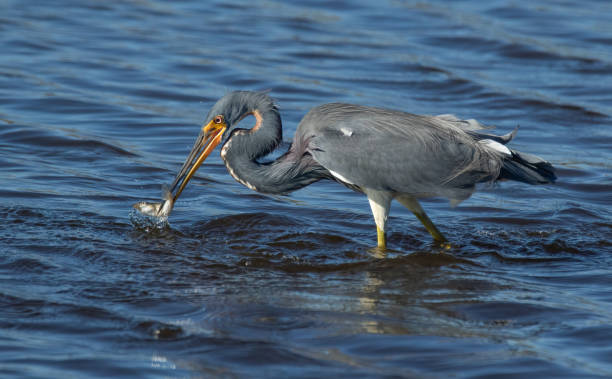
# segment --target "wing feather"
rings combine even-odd
[[[330,171],[338,174],[351,184],[364,188],[412,194],[416,196],[441,196],[460,201],[470,196],[476,182],[496,179],[501,166],[501,158],[478,143],[469,132],[483,127],[475,121],[467,121],[464,126],[448,116],[422,116],[398,111],[344,104],[332,103],[315,108],[306,115],[298,127],[296,138],[305,142],[308,151],[318,163]]]

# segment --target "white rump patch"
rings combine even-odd
[[[505,154],[507,155],[511,155],[511,151],[504,145],[500,143],[493,140],[488,139],[484,139],[479,142],[481,143],[492,149]]]
[[[336,178],[341,181],[349,184],[353,185],[355,184],[340,174],[332,170],[329,170],[330,173]]]
[[[351,129],[346,128],[342,127],[341,129],[340,127],[340,130],[344,135],[349,137],[352,136],[353,132]]]

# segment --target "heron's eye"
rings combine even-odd
[[[214,122],[215,124],[219,124],[223,123],[224,119],[222,115],[219,115],[214,118]]]

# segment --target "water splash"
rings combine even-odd
[[[158,231],[166,229],[170,226],[167,216],[157,216],[143,213],[135,208],[130,211],[129,216],[131,222],[134,227],[143,231],[148,232]]]
[[[173,209],[174,201],[172,194],[168,188],[165,185],[162,189],[162,197],[163,201],[158,203],[151,203],[144,201],[134,204],[129,216],[132,223],[136,228],[143,229],[148,232],[155,230],[160,230],[169,227],[168,217],[172,210]]]

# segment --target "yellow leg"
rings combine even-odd
[[[399,202],[413,212],[413,213],[425,227],[428,232],[432,235],[436,243],[440,244],[444,249],[450,249],[451,246],[449,242],[437,228],[429,218],[416,199],[410,196],[403,196],[397,198]]]
[[[386,249],[386,239],[385,232],[382,230],[377,226],[377,234],[378,248],[381,249]]]
[[[425,213],[419,213],[413,212],[418,219],[422,222],[426,229],[433,237],[435,242],[441,245],[445,249],[447,250],[451,248],[451,244],[448,241],[437,228]]]
[[[428,232],[432,235],[435,241],[440,242],[448,242],[448,241],[437,228],[425,213],[417,213],[415,212],[414,214],[425,227]]]
[[[371,190],[366,190],[365,192],[368,197],[372,212],[377,228],[377,232],[378,250],[382,250],[386,249],[385,227],[389,211],[392,195],[390,192]]]

